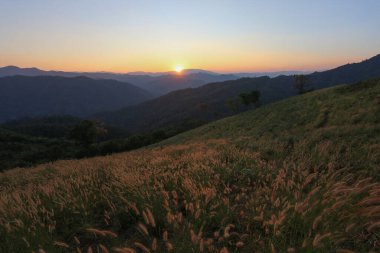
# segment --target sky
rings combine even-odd
[[[188,68],[196,68],[222,72],[271,71],[290,70],[321,70],[366,59],[380,53],[380,0],[374,0],[250,0],[199,0],[195,1],[167,0],[0,0],[0,66],[13,65],[24,67],[36,67],[47,70],[82,71],[110,71],[115,72],[150,71],[154,72],[172,70],[177,66]]]

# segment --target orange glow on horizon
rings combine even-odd
[[[195,55],[185,55],[175,58],[187,59],[185,63],[187,69],[202,69],[221,73],[242,72],[262,72],[298,70],[303,71],[315,71],[333,68],[349,63],[359,62],[373,55],[350,57],[330,57],[314,55],[276,54],[258,54],[228,53],[223,56],[214,52],[210,52],[209,57],[206,58]],[[93,72],[102,71],[118,73],[123,73],[139,71],[152,72],[165,72],[171,69],[179,73],[184,69],[184,65],[177,64],[173,64],[173,61],[163,56],[136,56],[133,60],[129,61],[124,58],[120,57],[113,58],[111,55],[107,56],[87,57],[80,58],[67,55],[52,57],[46,55],[37,59],[29,56],[7,56],[0,58],[0,67],[13,65],[24,68],[35,67],[44,70],[51,70],[79,72]]]
[[[201,69],[220,73],[324,70],[367,59],[379,54],[378,11],[379,1],[367,0],[365,4],[360,1],[350,1],[350,4],[341,5],[338,1],[314,1],[313,6],[318,12],[309,13],[310,5],[306,0],[291,4],[284,1],[218,1],[217,9],[214,1],[151,1],[149,5],[136,1],[21,1],[0,1],[1,16],[0,66],[35,67],[44,70],[51,70],[77,72],[97,72],[101,71],[118,73],[139,72],[173,72],[177,63],[186,69]],[[356,18],[359,11],[364,14]]]

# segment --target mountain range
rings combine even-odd
[[[82,117],[107,110],[115,110],[125,106],[140,103],[154,97],[151,93],[131,84],[112,80],[97,80],[86,77],[78,77],[40,76],[30,77],[24,76],[0,77],[0,122],[26,117],[44,116],[51,115],[65,115],[67,114]]]
[[[253,106],[243,106],[239,101],[239,94],[256,90],[261,93],[260,102],[263,105],[296,95],[297,91],[293,87],[294,81],[292,76],[281,75],[273,78],[266,76],[251,78],[239,78],[234,75],[221,75],[212,72],[200,70],[185,70],[180,74],[169,72],[158,75],[154,73],[118,74],[110,73],[90,73],[95,79],[87,77],[64,77],[55,75],[71,76],[79,73],[47,71],[42,71],[36,68],[22,69],[15,67],[0,68],[0,75],[12,75],[0,78],[0,122],[29,117],[37,117],[53,115],[70,115],[94,119],[101,119],[109,125],[120,127],[127,130],[131,133],[147,132],[192,121],[192,126],[217,119],[250,109]],[[326,71],[309,74],[306,90],[318,89],[332,86],[343,83],[351,83],[372,78],[380,77],[380,54],[360,63],[348,64]],[[121,79],[127,77],[134,82],[129,83],[112,80],[99,79],[103,77],[117,77]],[[193,87],[169,92],[180,87]],[[149,91],[142,89],[144,85],[150,86]],[[205,80],[210,80],[208,84],[202,85]],[[24,74],[30,76],[13,76],[18,74]],[[168,92],[164,95],[157,96],[161,92]],[[225,79],[235,79],[220,82]],[[46,76],[37,76],[41,74]]]
[[[28,76],[56,76],[69,77],[84,76],[95,79],[111,79],[123,82],[127,82],[149,91],[157,96],[165,94],[171,91],[189,88],[195,88],[211,82],[222,82],[222,81],[238,79],[242,77],[249,77],[268,76],[273,77],[285,74],[289,74],[304,73],[299,71],[267,72],[237,73],[222,74],[200,69],[186,69],[178,73],[174,71],[162,72],[135,72],[125,73],[99,72],[75,72],[53,71],[46,71],[35,68],[21,68],[14,66],[7,66],[0,69],[0,77],[19,75]]]
[[[193,87],[197,87],[212,82],[216,82],[234,79],[238,79],[239,77],[232,74],[220,74],[208,71],[200,70],[183,70],[180,74],[176,72],[161,72],[157,73],[143,72],[137,72],[122,74],[124,73],[98,72],[75,72],[53,71],[46,71],[35,68],[21,68],[14,66],[8,66],[6,67],[0,68],[0,77],[19,75],[28,76],[52,76],[71,77],[84,76],[95,79],[112,79],[117,81],[130,83],[148,91],[157,96],[162,95],[171,91]]]
[[[260,100],[261,104],[267,104],[293,96],[297,94],[297,90],[293,87],[295,79],[291,76],[283,76],[272,78],[268,77],[244,78],[222,82],[212,83],[196,88],[192,88],[175,91],[160,97],[135,105],[111,112],[101,113],[93,117],[103,119],[108,124],[125,127],[132,132],[151,131],[158,128],[164,128],[174,124],[178,124],[183,121],[191,119],[206,122],[225,117],[252,108],[235,103],[238,98],[239,94],[256,90],[260,91],[261,95]],[[359,63],[347,64],[331,70],[309,74],[306,89],[311,90],[324,88],[344,83],[352,83],[368,79],[380,77],[380,55]]]

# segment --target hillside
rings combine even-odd
[[[31,170],[17,169],[0,174],[0,248],[1,252],[147,252],[260,252],[376,252],[379,247],[380,171],[380,79],[312,92],[253,110],[212,123],[169,139],[152,147],[115,155],[81,160],[61,161],[40,166]]]
[[[234,113],[227,108],[227,101],[233,98],[237,98],[240,93],[246,91],[250,91],[262,85],[263,89],[266,89],[269,94],[277,99],[279,95],[285,93],[278,92],[275,87],[264,86],[270,79],[266,77],[251,79],[240,79],[233,81],[228,81],[221,83],[211,83],[198,88],[179,90],[141,104],[129,107],[112,112],[101,113],[93,116],[95,118],[99,118],[110,124],[126,127],[131,132],[151,131],[155,129],[165,127],[191,119],[205,122],[217,118],[225,117]],[[207,105],[206,111],[202,111],[202,105]],[[289,90],[291,94],[294,91]]]
[[[0,128],[0,172],[7,169],[18,167],[28,167],[37,164],[45,163],[61,159],[85,157],[83,155],[79,155],[79,152],[82,151],[80,146],[70,140],[64,139],[51,138],[35,137],[26,135]]]
[[[120,129],[105,126],[108,135],[98,137],[94,142],[89,145],[85,145],[80,141],[71,137],[70,132],[74,127],[67,124],[53,124],[33,125],[29,124],[28,126],[23,125],[22,128],[15,131],[0,127],[0,172],[14,168],[21,167],[25,168],[35,166],[39,164],[52,162],[65,159],[74,159],[85,158],[109,154],[136,149],[157,142],[174,135],[175,133],[159,131],[143,135],[128,135]],[[41,128],[36,129],[37,125]]]
[[[10,121],[0,125],[0,172],[6,170],[18,167],[28,167],[35,166],[42,163],[46,163],[64,159],[74,159],[104,155],[136,149],[155,143],[184,131],[183,128],[196,124],[191,122],[184,122],[183,126],[179,125],[145,134],[131,135],[124,129],[103,124],[99,122],[89,122],[76,117],[68,116],[48,116],[46,117],[26,118]]]
[[[110,124],[126,127],[129,131],[134,132],[149,131],[178,123],[182,121],[191,119],[206,122],[221,118],[253,108],[240,105],[234,109],[230,108],[229,103],[237,101],[239,93],[249,92],[253,90],[258,90],[261,94],[261,104],[267,104],[287,98],[296,95],[297,93],[293,86],[294,81],[292,76],[280,76],[275,78],[264,77],[252,78],[245,78],[217,83],[211,83],[198,88],[179,90],[146,102],[141,104],[128,107],[112,112],[103,113],[93,116],[102,119]],[[330,70],[322,72],[317,72],[309,75],[309,80],[306,89],[320,89],[344,83],[352,83],[368,79],[380,77],[380,55],[371,58],[360,63],[346,65]]]
[[[76,77],[72,78],[41,76],[34,77],[18,76],[0,78],[0,122],[4,122],[8,120],[26,117],[30,117],[52,115],[62,115],[87,116],[99,112],[109,110],[115,110],[126,106],[143,102],[153,97],[150,93],[133,85],[112,80],[96,80],[85,77]]]
[[[316,91],[279,102],[217,121],[173,137],[157,145],[180,144],[190,141],[201,141],[207,139],[223,139],[231,141],[241,148],[255,151],[260,150],[261,156],[264,160],[276,158],[277,162],[281,162],[291,154],[290,160],[304,162],[305,155],[315,158],[308,165],[314,167],[314,163],[327,165],[331,162],[340,166],[350,168],[361,169],[364,174],[376,177],[380,180],[380,148],[378,144],[380,140],[380,78],[351,85],[345,85]],[[335,161],[331,159],[340,159]]]

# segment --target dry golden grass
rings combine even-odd
[[[74,161],[62,161],[28,170],[13,170],[1,174],[0,217],[0,252],[124,252],[256,252],[366,252],[380,248],[380,184],[369,178],[360,178],[343,169],[331,165],[326,168],[305,166],[301,163],[285,162],[281,165],[262,160],[258,153],[239,148],[224,140],[210,140],[206,142],[194,142],[183,145],[173,145],[103,157]]]

